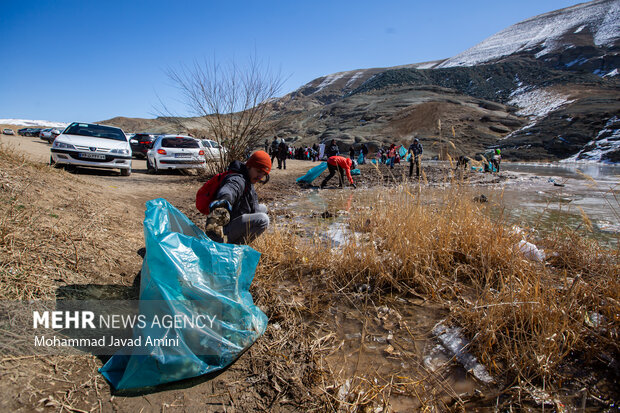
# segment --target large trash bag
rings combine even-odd
[[[399,148],[398,153],[401,159],[404,158],[407,153],[407,151],[403,145],[402,144]]]
[[[322,162],[322,163],[310,169],[304,176],[297,178],[296,182],[299,183],[304,183],[311,184],[321,173],[327,169],[327,162]]]
[[[364,164],[364,155],[361,151],[358,157],[357,162],[357,163],[361,165],[362,164]]]
[[[146,326],[134,326],[133,338],[142,337],[143,347],[127,349],[116,354],[99,370],[116,389],[135,389],[193,377],[220,370],[231,363],[253,344],[255,340],[263,334],[267,325],[267,317],[253,302],[249,289],[261,254],[248,246],[217,243],[211,240],[195,225],[177,209],[164,199],[156,199],[147,202],[144,224],[146,251],[141,273],[139,311],[148,320],[153,316],[187,316],[210,315],[215,321],[201,324],[163,327],[146,322]],[[144,346],[147,337],[154,339],[178,339],[179,345],[162,345]]]
[[[350,171],[350,174],[353,175],[361,175],[361,171],[358,169],[354,169]]]

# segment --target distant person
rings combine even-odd
[[[409,175],[410,179],[412,177],[414,164],[416,169],[416,175],[419,179],[420,173],[420,166],[421,156],[423,152],[423,149],[419,139],[415,138],[412,144],[408,147],[408,152],[411,156],[409,161],[410,161]]]
[[[340,155],[339,148],[337,144],[336,143],[335,139],[332,139],[330,143],[327,147],[325,151],[325,156],[328,158],[335,156]]]
[[[362,164],[365,164],[367,156],[368,156],[369,151],[368,147],[364,142],[361,147],[361,152],[363,156],[362,160]]]
[[[229,174],[223,179],[215,196],[215,200],[209,204],[210,213],[207,217],[206,228],[206,234],[216,242],[224,242],[215,230],[221,227],[228,243],[235,244],[248,243],[264,232],[270,223],[266,206],[258,203],[258,198],[254,188],[255,183],[266,183],[269,179],[269,175],[272,165],[269,154],[259,149],[251,155],[245,164],[234,160],[228,167]]]
[[[265,139],[264,147],[264,151],[268,153],[269,153],[269,149],[270,145],[268,139]]]
[[[396,155],[396,146],[395,144],[391,144],[388,150],[387,155],[387,164],[389,164],[391,170],[395,167],[394,166]]]
[[[278,162],[278,169],[286,169],[286,160],[288,156],[288,147],[284,140],[281,140],[278,146],[277,160]]]
[[[277,156],[278,149],[279,143],[280,142],[276,136],[275,137],[274,135],[273,140],[271,143],[270,153],[271,157],[271,162],[273,163],[274,158],[278,157]]]
[[[355,160],[355,151],[352,145],[351,145],[349,149],[349,157],[351,160]]]
[[[491,162],[493,166],[497,172],[500,172],[501,154],[501,150],[498,148],[497,148],[491,159]]]
[[[328,158],[327,163],[329,175],[322,181],[320,188],[324,188],[329,180],[335,175],[336,171],[340,172],[339,173],[339,187],[343,189],[344,183],[344,175],[346,174],[348,180],[353,188],[356,188],[350,172],[353,169],[357,168],[357,164],[356,161],[340,156],[336,155]]]

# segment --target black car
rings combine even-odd
[[[137,133],[130,139],[130,143],[134,158],[146,158],[146,153],[152,146],[156,138],[154,135],[145,133]]]
[[[30,128],[22,128],[18,130],[18,135],[22,136],[26,136],[26,131]]]
[[[24,136],[37,137],[39,137],[39,135],[41,131],[43,128],[29,128],[24,132]]]

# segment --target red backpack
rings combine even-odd
[[[199,211],[207,216],[210,212],[209,205],[213,202],[218,191],[224,178],[232,172],[230,171],[226,171],[216,175],[206,182],[198,191],[196,195],[196,206]]]

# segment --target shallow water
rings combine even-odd
[[[502,199],[495,199],[505,210],[510,220],[524,226],[534,226],[542,230],[552,230],[564,224],[574,228],[586,228],[584,213],[592,224],[591,236],[608,245],[617,245],[620,234],[620,166],[584,164],[508,164],[502,165],[503,173],[514,175],[518,178],[501,185],[503,193]]]
[[[390,306],[364,305],[364,289],[353,286],[357,302],[336,304],[328,310],[334,317],[335,339],[341,344],[327,359],[331,369],[345,378],[365,377],[366,373],[382,379],[381,386],[396,379],[407,383],[437,374],[436,383],[444,382],[455,393],[470,393],[481,384],[462,366],[454,366],[449,349],[451,344],[441,343],[431,330],[445,317],[444,309],[434,307],[427,302],[417,303],[400,298],[391,301]],[[617,245],[620,234],[620,166],[563,164],[532,164],[504,163],[501,174],[510,178],[493,186],[473,186],[471,196],[485,194],[489,200],[489,209],[496,216],[502,213],[507,221],[523,227],[534,227],[542,232],[550,231],[562,224],[581,229],[585,226],[583,214],[587,216],[594,226],[589,235],[608,245]],[[376,200],[376,189],[347,190],[308,190],[300,197],[286,204],[277,205],[278,209],[289,214],[310,240],[317,236],[337,248],[347,242],[348,231],[344,223],[346,215],[357,207],[367,207],[367,200]],[[391,404],[402,411],[415,410],[420,407],[406,391],[400,394],[392,394]],[[412,196],[420,196],[422,202],[433,202],[437,191],[445,191],[446,185],[416,188]],[[394,202],[409,202],[411,196],[404,194]],[[345,382],[338,393],[347,393],[349,389]],[[347,380],[351,387],[356,384]]]

